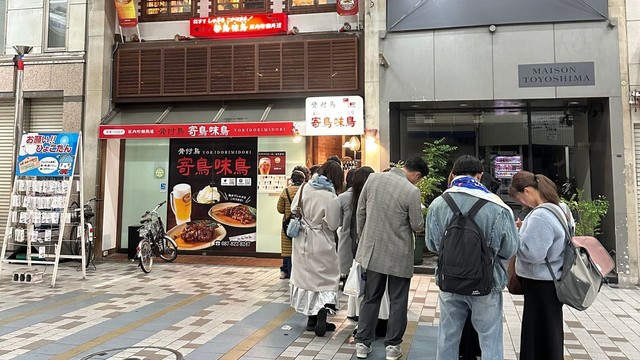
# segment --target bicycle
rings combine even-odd
[[[94,234],[94,227],[90,220],[96,215],[90,203],[101,201],[95,197],[90,199],[83,205],[84,209],[84,221],[85,259],[85,268],[88,268],[91,263],[95,270]],[[71,234],[71,239],[76,239],[72,246],[72,251],[74,255],[82,255],[82,238],[78,231],[79,221],[76,221],[78,224],[73,227]],[[76,217],[76,220],[79,219],[79,215],[81,210],[78,202],[74,201],[73,200],[72,207],[75,207],[73,211]]]
[[[136,249],[140,267],[146,274],[151,271],[153,264],[153,257],[157,256],[168,262],[173,262],[177,257],[177,245],[173,238],[167,235],[160,216],[156,211],[167,202],[165,200],[157,205],[154,209],[146,211],[141,217],[140,223],[143,225],[138,231],[139,233],[140,241]]]

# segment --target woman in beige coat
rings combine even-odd
[[[291,215],[291,203],[302,183],[308,180],[309,176],[309,170],[303,166],[296,166],[293,171],[290,180],[291,185],[284,189],[280,195],[277,205],[277,211],[283,215],[283,221]],[[286,279],[290,278],[291,270],[291,260],[292,240],[285,234],[284,229],[281,229],[281,255],[283,258],[283,263],[280,269],[280,279]]]

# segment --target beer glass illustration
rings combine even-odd
[[[261,175],[265,175],[269,174],[271,167],[271,159],[267,157],[263,157],[261,158],[260,158],[258,167],[260,176]]]
[[[185,183],[181,183],[174,186],[171,195],[171,207],[176,219],[176,225],[184,224],[185,223],[191,221],[191,209],[192,205],[191,196],[191,186]]]

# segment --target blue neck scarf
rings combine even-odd
[[[480,190],[486,193],[491,193],[484,185],[477,181],[474,177],[468,176],[458,176],[452,180],[450,187],[460,187],[470,189]]]
[[[323,189],[331,192],[335,194],[335,190],[333,184],[323,175],[318,176],[320,175],[315,174],[311,180],[309,181],[309,185],[310,185],[315,188],[319,189]]]

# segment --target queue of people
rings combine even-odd
[[[367,358],[372,350],[371,344],[377,336],[384,338],[386,360],[395,360],[402,357],[401,345],[406,328],[409,289],[413,271],[414,234],[425,229],[428,249],[439,255],[435,281],[440,288],[439,298],[440,318],[438,329],[437,359],[458,359],[464,356],[466,344],[479,344],[482,359],[503,359],[503,292],[508,278],[505,262],[515,255],[516,272],[522,281],[524,305],[519,359],[563,359],[563,306],[557,298],[553,281],[545,260],[549,261],[557,279],[561,273],[565,234],[563,227],[550,211],[532,211],[523,219],[516,218],[508,205],[483,184],[483,163],[473,156],[462,155],[453,165],[446,190],[429,204],[427,216],[423,218],[420,192],[416,185],[430,171],[422,157],[408,158],[402,165],[377,174],[367,166],[347,172],[346,179],[339,158],[330,158],[311,172],[300,166],[293,169],[290,185],[281,194],[277,206],[284,219],[291,213],[302,215],[302,230],[292,240],[283,232],[281,236],[283,264],[280,278],[289,279],[291,307],[308,317],[306,329],[321,337],[337,328],[328,319],[340,309],[340,290],[355,262],[366,274],[363,297],[349,296],[347,308],[348,317],[358,322],[355,338],[357,358]],[[514,176],[508,194],[521,205],[534,209],[542,204],[553,204],[566,214],[569,225],[574,224],[570,211],[559,199],[555,184],[543,175],[520,171]]]

